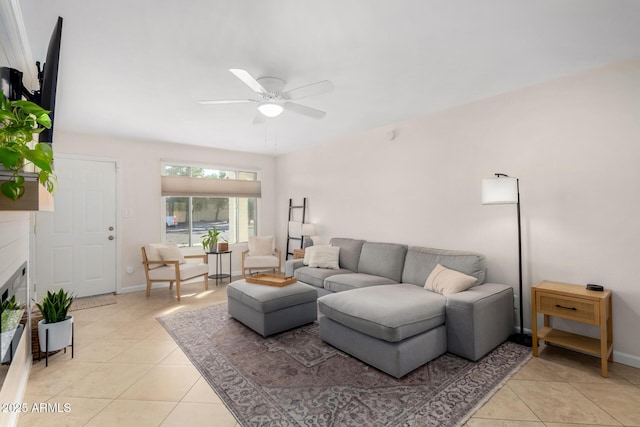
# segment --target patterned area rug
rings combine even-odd
[[[114,304],[118,303],[117,302],[114,294],[104,294],[100,295],[80,298],[75,298],[70,308],[70,311],[74,311],[91,308]]]
[[[243,426],[451,426],[461,424],[485,401],[530,357],[530,349],[506,342],[476,363],[447,353],[400,379],[392,377],[322,342],[319,336],[319,325],[315,323],[265,339],[228,315],[227,305],[225,303],[194,310],[169,314],[158,319]]]

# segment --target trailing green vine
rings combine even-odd
[[[10,174],[9,178],[0,185],[0,192],[5,196],[14,201],[23,196],[25,191],[24,184],[25,179],[23,175],[25,166],[32,164],[38,168],[38,180],[51,194],[54,190],[57,182],[53,169],[53,151],[50,145],[45,143],[37,143],[33,144],[35,135],[51,127],[51,120],[46,110],[32,102],[24,100],[11,101],[5,97],[4,93],[0,90],[0,163]]]

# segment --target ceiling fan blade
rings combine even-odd
[[[324,80],[304,86],[298,87],[285,92],[283,94],[286,99],[291,99],[293,100],[311,96],[318,95],[332,91],[334,87],[332,83],[328,80]]]
[[[326,112],[296,103],[287,102],[283,104],[284,108],[293,112],[315,119],[321,119],[326,116]]]
[[[230,73],[231,72],[250,88],[256,92],[262,94],[267,94],[268,92],[259,82],[246,71],[242,69],[229,69]]]
[[[233,100],[200,100],[196,102],[203,105],[205,105],[231,104],[252,103],[258,102],[257,100],[247,99],[237,99]]]
[[[259,112],[256,112],[256,114],[254,118],[253,123],[255,125],[261,124],[266,122],[267,118],[267,117],[263,115]]]

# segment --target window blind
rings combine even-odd
[[[198,178],[183,176],[161,176],[161,196],[188,197],[236,197],[261,198],[261,182],[257,181],[226,179],[216,179]]]

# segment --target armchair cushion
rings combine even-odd
[[[156,243],[149,244],[145,246],[145,251],[148,261],[162,261],[162,258],[160,254],[157,249],[158,246],[162,246],[164,244]],[[148,268],[149,270],[158,268],[164,265],[162,264],[148,264]]]
[[[176,244],[171,242],[164,243],[166,244],[156,246],[156,249],[163,261],[179,261],[181,265],[187,262],[184,256]]]
[[[279,267],[279,259],[277,256],[268,255],[264,256],[246,256],[244,260],[244,267],[248,269],[251,268],[274,268]]]
[[[249,256],[262,256],[271,255],[273,251],[274,247],[274,241],[273,236],[250,236],[248,242]]]
[[[145,246],[145,252],[148,261],[167,261],[176,260],[181,262],[179,263],[185,263],[186,261],[183,255],[176,244],[172,242],[167,242],[163,243],[152,243]],[[156,269],[167,264],[152,263],[147,265],[149,270]]]
[[[256,236],[251,236],[249,239],[248,249],[242,252],[242,273],[245,278],[247,271],[267,269],[272,269],[277,272],[279,272],[281,267],[281,258],[280,251],[275,248],[273,236],[260,237]]]
[[[208,264],[195,262],[188,262],[179,265],[180,279],[184,280],[208,273]],[[176,279],[175,265],[166,265],[153,270],[149,271],[149,278],[156,281],[158,280],[175,281]]]

